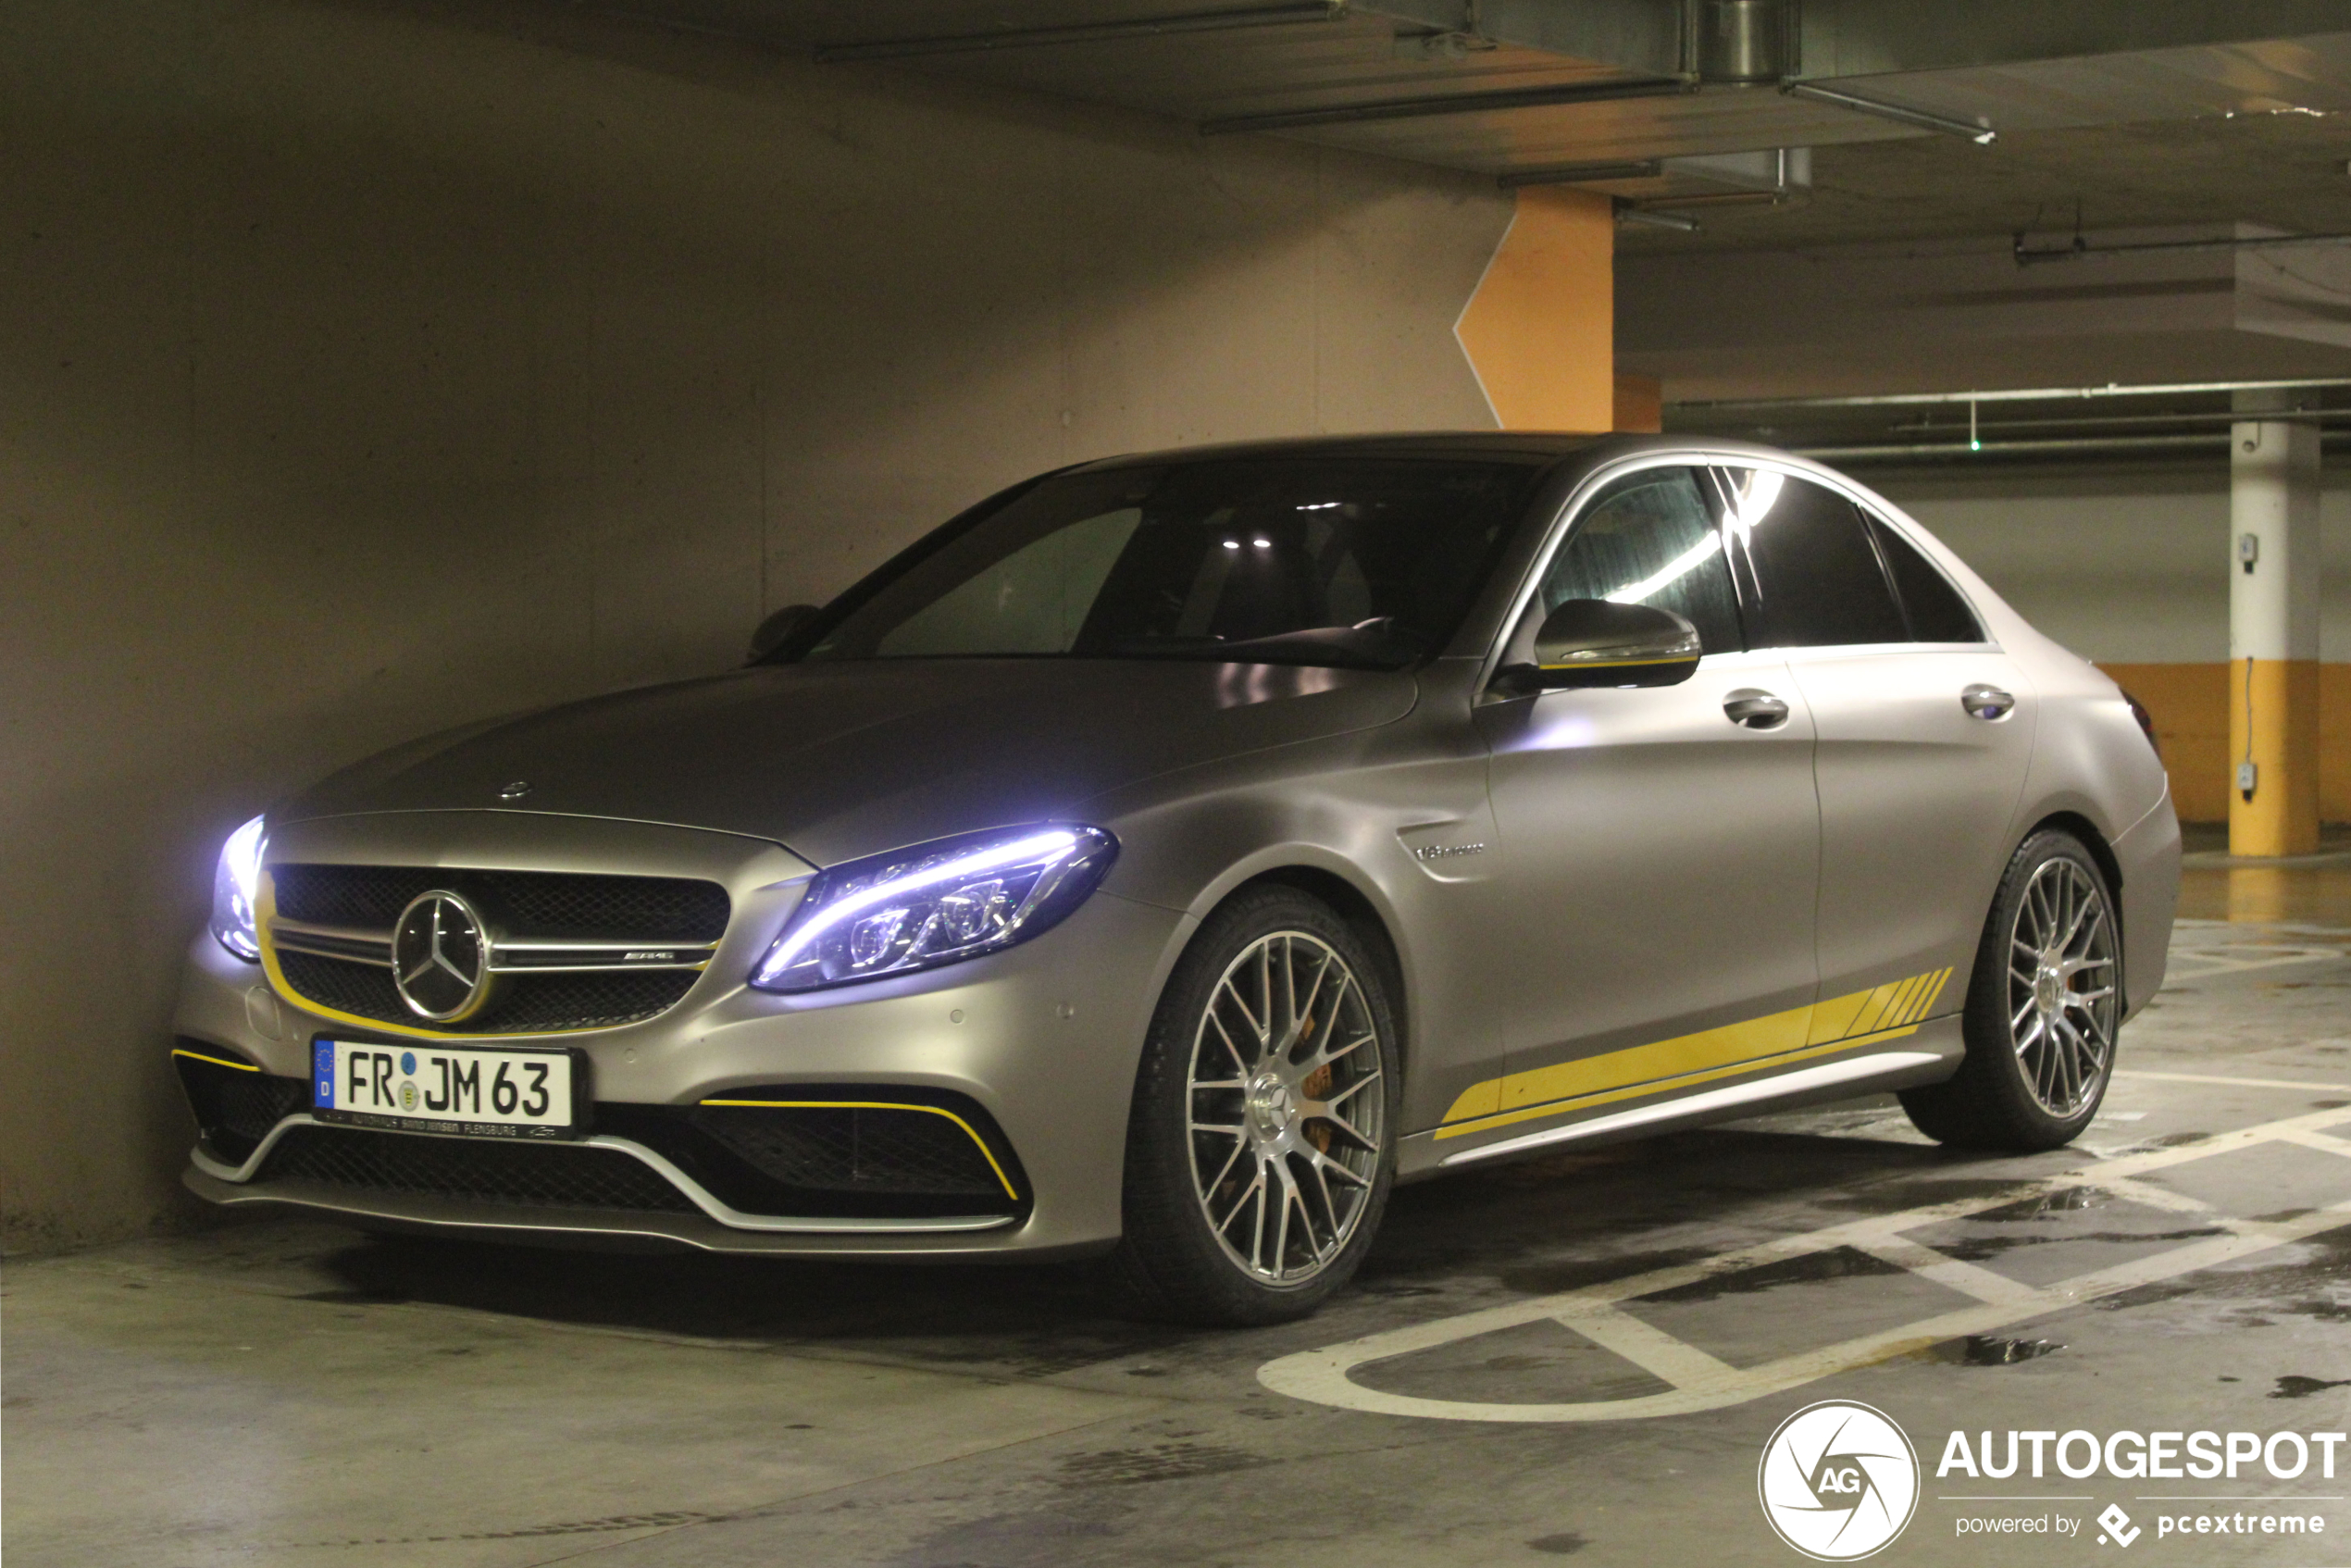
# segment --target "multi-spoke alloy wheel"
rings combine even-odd
[[[1254,1277],[1275,1285],[1301,1282],[1325,1269],[1350,1238],[1375,1180],[1387,1131],[1378,1034],[1355,973],[1331,946],[1308,932],[1272,933],[1254,941],[1228,964],[1199,1022],[1192,1048],[1188,1087],[1192,1176],[1204,1218],[1230,1258]]]
[[[1303,1316],[1351,1275],[1374,1236],[1393,1178],[1398,1065],[1390,959],[1377,938],[1296,888],[1266,885],[1241,892],[1205,921],[1163,990],[1138,1073],[1130,1129],[1118,1272],[1132,1295],[1152,1313],[1206,1324],[1254,1325]]]
[[[1962,1014],[1966,1056],[1949,1081],[1901,1091],[1902,1104],[1919,1128],[1947,1144],[1985,1149],[2044,1150],[2060,1147],[2076,1136],[2096,1114],[2114,1064],[2123,997],[2119,931],[2106,876],[2083,844],[2065,831],[2035,833],[2013,855],[1986,919]]]
[[[2025,886],[2010,930],[2008,972],[2009,1029],[2029,1094],[2049,1115],[2070,1119],[2096,1099],[2112,1062],[2117,1008],[2117,970],[2112,928],[2103,890],[2090,872],[2071,858],[2059,857],[2041,864]]]

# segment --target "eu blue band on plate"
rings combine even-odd
[[[314,1044],[314,1105],[332,1108],[334,1101],[335,1050],[333,1042],[321,1040]]]

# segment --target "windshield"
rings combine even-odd
[[[1191,462],[1076,473],[1044,481],[914,565],[847,612],[805,656],[812,661],[954,657],[1041,657],[1180,659],[1395,668],[1435,653],[1454,632],[1547,464],[1538,460],[1308,457]]]

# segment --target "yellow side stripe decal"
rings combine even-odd
[[[1449,1108],[1436,1137],[1448,1139],[1534,1118],[1783,1064],[1914,1033],[1940,994],[1952,971],[1947,967],[1819,1002],[1646,1045],[1510,1074],[1471,1086]]]
[[[230,1069],[256,1073],[262,1072],[261,1068],[252,1064],[227,1060],[180,1048],[174,1048],[169,1053],[175,1057],[183,1057]]]
[[[942,1116],[954,1123],[975,1143],[1010,1198],[1017,1203],[1020,1195],[984,1140],[964,1118],[943,1108],[902,1102],[810,1101],[759,1101],[727,1099],[709,1099],[699,1101],[703,1105],[715,1107],[799,1109],[863,1109],[918,1112]]]

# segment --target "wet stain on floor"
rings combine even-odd
[[[2115,1245],[2178,1244],[2231,1234],[2220,1226],[2202,1226],[2177,1230],[2142,1233],[2109,1231],[2065,1233],[2044,1236],[2004,1236],[1972,1237],[1934,1243],[1934,1249],[1960,1262],[1982,1263],[2017,1250],[2054,1243],[2098,1243]]]
[[[1905,1269],[1857,1250],[1842,1247],[1807,1253],[1792,1259],[1729,1272],[1636,1298],[1640,1301],[1661,1304],[1711,1301],[1726,1296],[1754,1294],[1787,1286],[1831,1280],[1904,1275]]]
[[[2295,1400],[2306,1398],[2332,1388],[2351,1387],[2351,1379],[2326,1380],[2297,1375],[2280,1375],[2268,1398]]]
[[[1116,1450],[1074,1456],[1062,1461],[1060,1485],[1072,1488],[1141,1484],[1229,1473],[1260,1467],[1275,1462],[1268,1458],[1226,1446],[1171,1441],[1144,1448]]]
[[[1525,1546],[1534,1550],[1549,1554],[1567,1555],[1578,1552],[1588,1543],[1582,1536],[1570,1532],[1562,1532],[1536,1537],[1527,1541]]]
[[[1928,1353],[1934,1359],[1953,1364],[1974,1367],[2008,1366],[2040,1358],[2066,1348],[2062,1343],[2043,1339],[2009,1338],[1993,1336],[1972,1336],[1934,1346]]]

